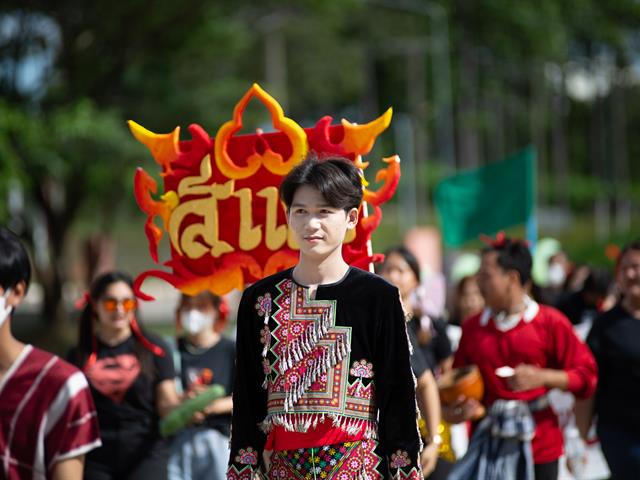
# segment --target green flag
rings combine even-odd
[[[535,201],[535,183],[536,161],[535,152],[531,147],[503,160],[489,164],[478,169],[462,173],[446,179],[439,183],[435,191],[435,203],[441,222],[445,244],[449,246],[459,246],[471,239],[476,239],[481,234],[493,235],[502,229],[527,222],[531,219]]]

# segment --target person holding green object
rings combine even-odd
[[[170,480],[216,480],[226,478],[226,469],[229,458],[229,441],[232,405],[231,395],[234,373],[235,343],[221,335],[226,323],[228,308],[224,299],[208,291],[192,296],[182,295],[176,312],[178,329],[184,333],[177,339],[176,371],[186,399],[181,406],[161,424],[162,431],[180,430],[173,439],[168,466],[168,476]],[[185,419],[189,419],[194,409],[199,410],[193,416],[190,426],[180,429]]]

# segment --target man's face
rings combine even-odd
[[[621,292],[626,296],[628,296],[637,303],[640,302],[640,251],[634,250],[629,250],[620,261],[617,272],[617,281]]]
[[[497,262],[498,252],[494,251],[490,251],[482,255],[480,268],[478,274],[478,283],[483,297],[488,306],[497,311],[505,308],[510,297],[510,293],[514,276],[512,272],[505,271]]]
[[[326,200],[318,190],[309,186],[302,186],[295,191],[292,203],[288,212],[288,223],[299,246],[301,254],[313,258],[320,259],[325,258],[341,247],[348,229],[356,228],[358,212],[355,208],[348,212],[343,209],[330,206]]]

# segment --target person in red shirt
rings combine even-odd
[[[492,420],[493,407],[499,402],[503,412],[517,405],[524,406],[524,412],[535,422],[523,444],[530,440],[530,451],[521,450],[533,462],[533,468],[527,468],[528,475],[516,478],[558,479],[558,458],[563,454],[563,441],[557,418],[546,399],[546,393],[553,388],[569,391],[579,398],[589,398],[595,391],[597,380],[597,367],[591,352],[575,334],[570,323],[563,314],[551,307],[537,303],[528,296],[532,261],[528,247],[524,242],[510,239],[500,234],[482,252],[479,282],[487,307],[483,312],[471,317],[464,323],[462,337],[454,361],[454,368],[474,364],[478,366],[484,383],[484,397],[481,405],[472,399],[460,398],[456,404],[443,408],[443,416],[450,422],[457,423],[474,418],[483,406],[489,413],[485,425]],[[473,469],[484,463],[478,461],[474,468],[467,466],[467,473],[454,478],[487,478],[487,472],[478,477],[473,475]],[[469,454],[475,449],[482,448],[477,439],[472,437]],[[473,437],[478,437],[483,420],[477,427]],[[492,441],[489,433],[483,441]]]
[[[78,369],[54,355],[17,340],[11,333],[12,312],[25,297],[31,275],[30,263],[26,252],[18,238],[6,228],[0,226],[0,478],[9,480],[30,479],[81,480],[85,454],[101,445],[96,411],[86,379]]]

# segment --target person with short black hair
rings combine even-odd
[[[25,297],[31,278],[31,268],[27,253],[20,241],[10,230],[0,226],[0,478],[12,480],[31,478],[43,478],[61,480],[79,480],[83,477],[84,455],[101,444],[95,409],[86,379],[79,370],[54,355],[18,341],[11,333],[11,325],[14,311]]]
[[[596,318],[587,339],[587,343],[595,356],[600,372],[600,379],[595,398],[580,405],[577,410],[578,422],[582,435],[586,437],[593,415],[597,415],[597,431],[603,452],[611,471],[611,478],[623,480],[637,478],[640,467],[640,411],[637,404],[640,393],[640,239],[626,245],[618,257],[615,272],[616,281],[622,298],[612,309]]]
[[[234,385],[231,454],[227,479],[248,479],[257,474],[265,474],[269,478],[406,478],[417,480],[422,478],[419,461],[420,443],[416,420],[415,386],[411,371],[406,327],[398,289],[374,274],[349,266],[341,254],[346,233],[357,225],[363,193],[361,174],[351,161],[339,158],[307,159],[294,168],[283,181],[279,191],[286,208],[289,227],[300,248],[300,257],[296,266],[259,281],[244,291],[238,313],[236,380]]]
[[[159,420],[180,404],[176,389],[173,361],[163,340],[142,328],[137,317],[137,300],[134,295],[132,278],[126,272],[110,271],[96,277],[84,299],[85,304],[79,320],[79,333],[77,346],[70,352],[68,358],[81,368],[87,377],[96,406],[104,445],[87,456],[85,479],[96,480],[152,478],[158,480],[166,478],[168,444],[159,434]]]
[[[578,339],[566,317],[555,309],[535,302],[527,294],[530,284],[532,260],[527,243],[500,235],[482,251],[480,270],[478,274],[479,284],[487,306],[483,312],[465,321],[459,347],[455,355],[454,368],[474,364],[478,366],[484,383],[483,405],[489,414],[477,424],[466,455],[458,462],[449,478],[453,480],[475,478],[557,479],[558,474],[558,458],[563,454],[563,440],[557,417],[550,407],[546,392],[554,388],[569,391],[581,399],[593,395],[597,380],[597,370],[594,359],[586,345]],[[442,409],[445,419],[457,423],[475,418],[484,408],[474,400],[462,398],[456,404]]]

